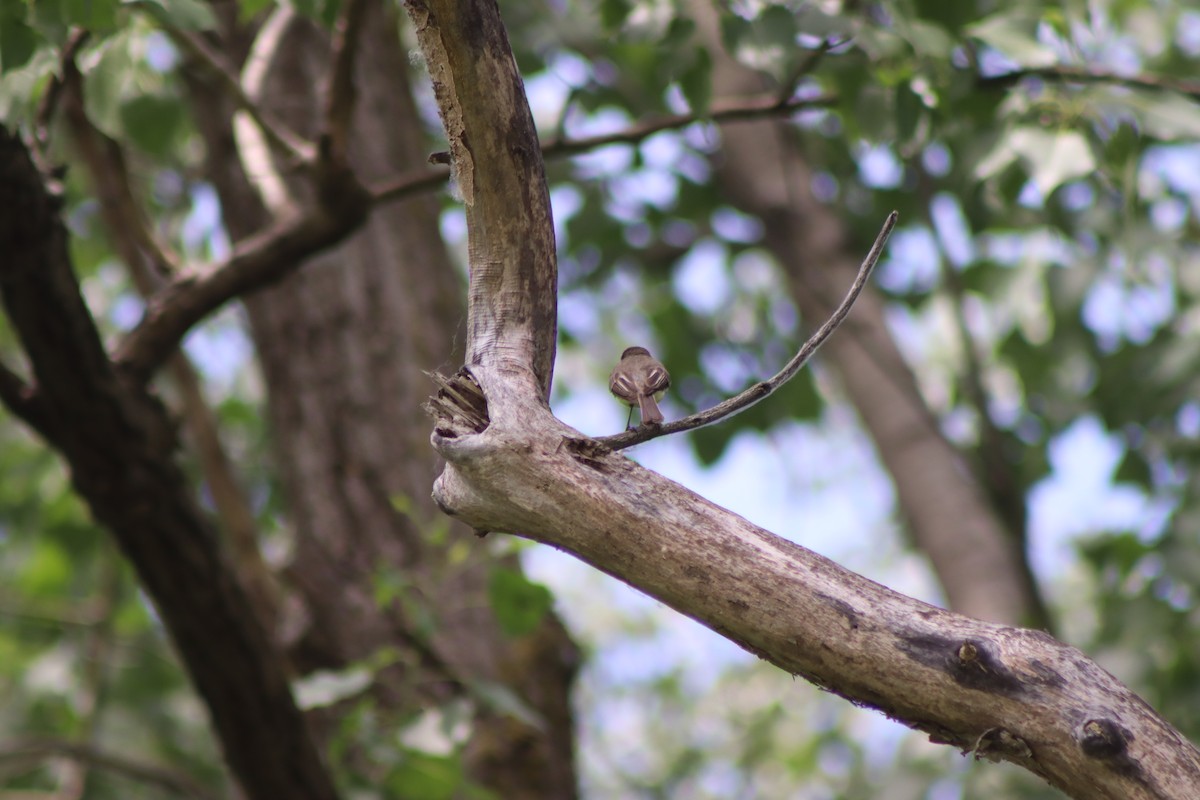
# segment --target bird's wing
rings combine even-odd
[[[638,395],[637,388],[627,376],[618,372],[614,372],[610,377],[610,391],[616,396],[633,404],[637,402]]]
[[[665,369],[654,367],[646,374],[646,393],[652,395],[664,391],[670,387],[670,378]]]

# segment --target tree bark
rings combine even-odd
[[[0,286],[4,307],[28,357],[36,384],[15,388],[15,375],[5,372],[5,404],[40,432],[68,462],[73,483],[97,520],[112,532],[163,619],[188,673],[207,706],[226,759],[248,796],[260,800],[284,797],[328,800],[337,796],[304,720],[293,701],[282,656],[267,636],[213,529],[194,501],[184,474],[175,462],[176,434],[164,408],[145,386],[118,371],[104,349],[69,263],[66,232],[59,217],[61,200],[50,192],[21,141],[0,127],[0,253]]]
[[[417,26],[460,171],[474,188],[467,201],[474,256],[492,259],[486,282],[472,270],[471,302],[488,304],[468,348],[475,356],[459,376],[444,383],[430,406],[435,416],[434,445],[448,462],[434,489],[441,509],[478,529],[514,532],[565,550],[684,613],[784,669],[977,755],[1017,762],[1077,798],[1194,798],[1200,786],[1200,753],[1133,694],[1078,651],[1043,633],[977,621],[903,597],[735,516],[556,421],[545,402],[537,341],[518,309],[544,306],[548,301],[513,295],[553,285],[554,260],[526,258],[512,243],[550,237],[549,214],[478,201],[518,177],[538,179],[518,156],[537,151],[524,97],[505,91],[517,78],[494,0],[409,0],[407,7]],[[539,197],[538,186],[519,196]]]
[[[377,208],[363,230],[334,251],[313,259],[282,283],[245,300],[267,388],[268,411],[296,546],[285,576],[303,610],[304,626],[289,648],[299,670],[346,666],[389,646],[402,654],[399,664],[378,674],[374,689],[385,710],[410,711],[467,695],[479,708],[466,756],[470,775],[505,798],[570,798],[576,791],[569,689],[579,654],[553,614],[534,635],[509,641],[497,627],[488,596],[488,580],[498,560],[483,548],[466,548],[467,559],[455,560],[471,537],[469,528],[455,524],[440,542],[434,532],[443,525],[428,493],[437,465],[420,405],[429,390],[424,372],[462,361],[463,284],[441,241],[437,199],[427,195]],[[377,2],[370,2],[355,65],[358,102],[351,129],[349,157],[356,174],[385,177],[425,163],[428,149],[408,82],[408,67],[392,19]],[[321,84],[328,71],[329,42],[324,32],[297,16],[284,25],[259,92],[264,108],[302,134],[314,135],[320,122]],[[238,158],[219,121],[208,130],[212,174],[226,210],[226,224],[235,238],[249,236],[267,217],[250,185],[228,161]],[[541,730],[487,707],[468,687],[488,682],[506,685],[544,721]],[[380,580],[402,580],[406,596],[381,607],[376,600]],[[436,621],[429,637],[414,612]],[[513,559],[504,560],[506,568],[520,569]]]

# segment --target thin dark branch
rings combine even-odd
[[[542,151],[544,157],[558,157],[572,155],[610,144],[629,144],[636,143],[658,132],[681,128],[697,122],[707,122],[718,123],[751,120],[781,116],[794,111],[829,107],[837,103],[837,96],[826,94],[809,98],[788,98],[782,101],[773,94],[748,99],[715,103],[706,114],[676,114],[643,121],[623,130],[601,135],[565,140],[559,139],[542,142]]]
[[[166,283],[169,275],[178,274],[175,258],[153,236],[141,205],[136,201],[124,151],[119,144],[95,127],[87,115],[83,97],[82,77],[69,60],[64,71],[64,116],[92,180],[109,237],[126,264],[138,293],[149,302]],[[275,608],[273,583],[257,546],[255,520],[220,440],[212,411],[205,399],[194,368],[182,350],[176,349],[167,360],[168,369],[180,394],[182,413],[196,450],[202,470],[224,531],[228,533],[237,564],[266,630],[274,630]]]
[[[358,224],[343,218],[356,215],[358,199],[375,206],[438,187],[450,176],[449,169],[414,170],[352,202],[338,201],[332,206],[282,223],[239,246],[233,255],[222,264],[180,275],[153,300],[144,320],[127,337],[116,352],[117,361],[143,379],[148,377],[163,361],[192,326],[226,302],[244,292],[274,281],[322,247],[328,246],[349,233]],[[677,115],[642,122],[622,131],[591,137],[542,143],[544,157],[564,157],[613,143],[635,143],[659,131],[680,128],[699,121],[727,122],[767,118],[809,108],[827,107],[837,100],[833,95],[781,102],[772,95],[715,104],[707,116]],[[190,36],[189,40],[207,46],[198,37]]]
[[[410,196],[435,189],[445,184],[452,174],[448,167],[436,167],[432,169],[420,168],[411,170],[371,190],[372,201],[375,206],[400,200]]]
[[[575,139],[550,138],[541,143],[543,158],[556,158],[574,155],[611,144],[634,144],[658,132],[682,128],[697,122],[734,122],[781,116],[799,110],[828,107],[836,104],[837,96],[823,95],[811,98],[787,98],[781,100],[773,94],[747,99],[714,104],[707,114],[678,114],[642,121],[620,131]],[[450,177],[450,169],[417,169],[372,189],[373,203],[380,204],[394,201],[440,186]]]
[[[829,39],[824,40],[819,47],[809,52],[796,66],[783,83],[780,90],[776,94],[778,103],[784,103],[791,100],[797,86],[801,79],[813,72],[825,55],[832,50],[849,42],[849,38],[835,40]]]
[[[114,355],[115,362],[139,381],[147,380],[175,349],[192,326],[231,299],[280,279],[316,253],[341,241],[365,220],[369,211],[369,197],[349,172],[340,172],[340,187],[323,187],[319,205],[291,215],[238,244],[230,257],[220,264],[184,271],[150,300],[144,318],[121,342]]]
[[[352,117],[357,97],[354,79],[354,66],[360,34],[365,16],[366,4],[363,0],[346,0],[333,34],[331,66],[328,83],[325,109],[322,154],[330,157],[337,163],[345,163]]]
[[[165,30],[174,42],[190,55],[207,65],[221,80],[238,107],[250,115],[272,146],[281,151],[297,166],[313,163],[317,148],[262,108],[246,93],[236,72],[223,55],[212,47],[202,36],[196,33],[167,26]]]
[[[68,65],[73,65],[77,53],[89,39],[91,32],[81,29],[73,29],[64,45],[60,58],[60,65],[59,75],[52,77],[49,84],[38,105],[33,130],[36,150],[44,168],[45,155],[50,143],[50,130],[53,118],[56,112],[65,80],[65,75]]]
[[[158,611],[200,695],[205,698],[226,759],[248,797],[332,799],[338,794],[289,691],[287,669],[277,648],[261,626],[217,536],[192,495],[186,477],[175,461],[176,429],[164,407],[144,388],[120,375],[109,358],[83,298],[69,258],[67,231],[61,219],[62,198],[49,193],[23,142],[0,127],[0,206],[10,213],[0,214],[0,295],[8,320],[23,346],[54,423],[55,445],[69,463],[73,485],[87,502],[95,520],[113,532]],[[167,353],[179,343],[167,342]]]
[[[91,176],[106,227],[116,249],[129,268],[140,293],[147,295],[164,282],[164,276],[177,272],[179,259],[157,240],[151,231],[147,216],[135,198],[128,171],[125,153],[120,144],[98,129],[87,115],[82,76],[72,59],[65,59],[63,69],[64,115],[74,141]]]
[[[614,450],[620,450],[661,436],[691,430],[711,424],[744,410],[767,397],[796,375],[825,341],[833,334],[846,318],[882,255],[885,246],[898,219],[898,213],[894,211],[889,214],[869,252],[862,263],[855,279],[846,296],[828,320],[806,341],[794,357],[772,378],[755,384],[739,394],[708,409],[679,420],[658,426],[642,426],[635,430],[607,437],[598,437],[596,441]]]
[[[998,75],[979,78],[981,86],[1007,86],[1028,78],[1038,78],[1043,80],[1059,82],[1104,83],[1135,88],[1174,91],[1200,100],[1200,81],[1180,79],[1165,76],[1145,74],[1124,75],[1089,67],[1078,67],[1066,65],[1026,68]]]
[[[6,365],[0,362],[0,401],[10,412],[24,421],[46,438],[50,438],[50,420],[49,413],[34,387],[27,383]]]
[[[49,758],[67,758],[135,780],[195,800],[215,800],[218,796],[204,788],[197,780],[178,771],[137,761],[105,751],[92,745],[54,738],[22,739],[0,744],[0,763],[43,760]]]

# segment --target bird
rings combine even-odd
[[[619,361],[610,374],[609,388],[612,394],[631,407],[627,426],[629,430],[633,407],[639,408],[642,425],[661,425],[664,418],[656,402],[670,386],[670,376],[663,364],[653,357],[645,347],[633,346],[624,350]]]

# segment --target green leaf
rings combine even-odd
[[[1143,455],[1136,450],[1128,449],[1115,472],[1113,478],[1115,482],[1124,483],[1132,483],[1148,489],[1153,488],[1152,468]]]
[[[1089,143],[1081,133],[1071,130],[1049,131],[1040,128],[1017,127],[1001,137],[991,152],[980,161],[975,170],[976,176],[983,180],[994,176],[1020,157],[1029,166],[1032,179],[1043,196],[1047,196],[1063,183],[1093,173],[1096,168],[1096,161]]]
[[[501,629],[507,636],[516,637],[532,633],[541,623],[553,604],[553,595],[545,586],[530,581],[518,571],[503,567],[497,567],[491,571],[488,590],[490,602]]]
[[[64,0],[63,10],[67,21],[72,25],[84,28],[93,31],[112,30],[117,27],[120,0]]]
[[[532,727],[545,731],[547,727],[545,721],[537,711],[506,685],[492,681],[472,680],[468,679],[466,683],[468,688],[473,695],[493,711],[511,716]]]
[[[18,585],[21,590],[32,595],[45,595],[64,590],[70,580],[72,573],[72,564],[63,548],[49,538],[45,537],[38,539],[19,579]]]
[[[1048,196],[1055,188],[1071,180],[1091,174],[1097,167],[1090,145],[1080,132],[1067,130],[1049,133],[1034,129],[1025,129],[1019,133],[1014,145],[1032,166],[1033,180],[1044,196]]]
[[[1200,103],[1173,92],[1134,92],[1123,98],[1124,102],[1135,111],[1146,133],[1158,139],[1169,140],[1183,139],[1192,140],[1200,138]]]
[[[677,17],[671,21],[659,44],[667,47],[690,46],[696,30],[696,23],[691,19],[684,17]]]
[[[23,66],[29,62],[41,41],[41,36],[21,18],[5,15],[0,17],[0,73],[7,73]]]
[[[186,119],[186,114],[178,98],[163,95],[143,94],[124,102],[119,109],[122,127],[135,144],[150,154],[165,157],[169,154]]]
[[[208,30],[216,27],[215,19],[209,6],[200,0],[124,0],[127,4],[145,7],[156,19],[173,27],[185,30]]]
[[[701,47],[696,50],[694,62],[679,77],[680,88],[688,102],[693,113],[700,115],[707,113],[712,96],[711,66],[711,57],[707,48]]]
[[[621,27],[632,10],[633,6],[628,0],[601,0],[599,7],[600,22],[607,31],[615,31]]]
[[[918,16],[935,21],[952,31],[956,31],[972,19],[976,11],[976,4],[963,2],[947,2],[943,0],[915,0],[914,8]]]
[[[342,671],[319,670],[292,683],[297,705],[304,710],[326,707],[359,694],[369,686],[373,676],[372,671],[365,666],[357,665]]]
[[[250,21],[262,11],[274,5],[274,0],[243,0],[239,5],[239,21],[244,22]]]
[[[935,59],[948,60],[956,46],[955,42],[945,29],[938,25],[913,19],[907,27],[909,41],[917,53],[923,56]]]
[[[1036,39],[1036,29],[1041,18],[1026,11],[1014,12],[1008,11],[988,17],[966,28],[967,34],[990,46],[1023,66],[1049,66],[1057,63],[1058,58],[1054,51]]]
[[[753,24],[757,40],[764,45],[778,45],[787,48],[795,48],[797,32],[797,17],[789,8],[779,5],[769,5]]]
[[[417,751],[406,751],[402,762],[388,776],[385,782],[386,796],[402,800],[451,800],[462,795],[466,777],[464,769],[455,756],[439,756]]]
[[[54,41],[59,41],[71,23],[68,17],[67,0],[37,0],[31,4],[31,20],[32,24]]]
[[[85,74],[87,90],[84,94],[84,102],[89,118],[101,130],[115,139],[124,140],[126,133],[122,126],[122,100],[129,87],[134,67],[131,44],[132,30],[127,30],[119,32],[104,42],[99,57],[89,69],[85,69]]]
[[[752,32],[751,22],[736,14],[722,14],[720,18],[721,36],[723,45],[728,52],[736,54],[744,39],[750,36]]]

